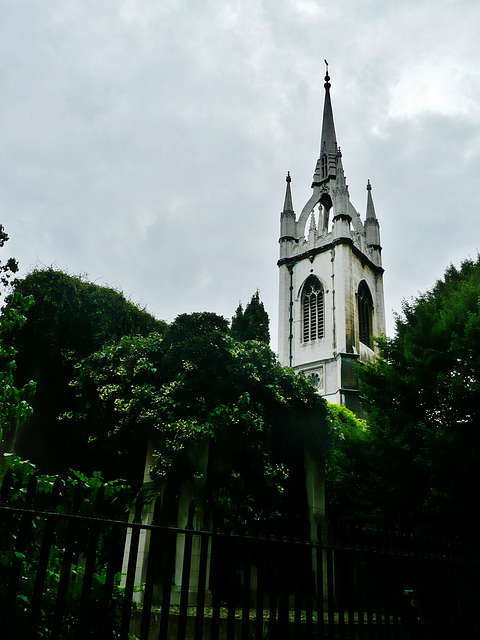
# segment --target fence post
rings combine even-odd
[[[130,536],[127,535],[127,539],[124,558],[124,566],[126,562],[127,570],[124,582],[125,589],[121,623],[120,630],[120,640],[127,640],[129,633],[130,620],[135,582],[139,568],[137,564],[140,533],[141,518],[143,505],[142,497],[139,495],[136,500],[135,511],[133,521],[130,527]]]

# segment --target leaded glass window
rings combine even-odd
[[[302,295],[303,331],[303,342],[310,342],[324,337],[324,291],[321,282],[315,276],[310,276],[305,284]]]
[[[372,329],[373,306],[372,297],[365,281],[362,281],[359,286],[358,293],[358,306],[359,328],[359,340],[365,345],[370,348],[373,348]]]

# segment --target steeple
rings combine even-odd
[[[290,172],[287,172],[286,183],[287,183],[286,192],[283,210],[283,213],[290,212],[294,212],[293,207],[290,183],[291,185],[291,179]]]
[[[330,95],[330,77],[328,73],[328,64],[325,59],[326,68],[325,83],[324,82],[325,93],[322,128],[320,147],[320,155],[314,175],[312,187],[326,180],[330,177],[334,178],[336,174],[336,164],[335,159],[337,151],[337,145],[331,100]]]
[[[368,180],[366,190],[367,188],[367,201],[366,220],[377,220],[373,203],[373,199],[371,194],[372,188],[370,182],[370,180]]]
[[[286,182],[287,184],[283,210],[280,217],[280,234],[281,254],[282,256],[286,252],[285,241],[292,241],[295,237],[295,231],[296,225],[291,192],[291,186],[290,188],[291,180],[290,173],[287,171]]]
[[[365,226],[365,234],[367,246],[371,253],[371,257],[374,263],[381,266],[381,256],[380,233],[379,224],[375,212],[372,195],[371,194],[372,188],[369,179],[367,182],[367,204]]]
[[[330,94],[330,90],[331,86],[330,81],[330,77],[328,74],[328,64],[325,59],[326,69],[325,82],[324,86],[325,90],[325,94],[322,129],[320,153],[335,154],[337,149],[337,146],[332,108]]]

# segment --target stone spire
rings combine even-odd
[[[365,229],[366,243],[371,252],[372,258],[376,264],[381,265],[381,256],[380,233],[379,224],[376,216],[371,192],[372,188],[369,179],[367,182],[367,205],[365,225],[364,224]]]
[[[310,217],[310,222],[309,233],[308,238],[310,243],[314,243],[315,241],[316,236],[317,232],[317,229],[314,212],[313,211]]]
[[[283,210],[280,217],[280,241],[287,240],[294,240],[296,233],[296,227],[295,214],[294,212],[290,185],[291,181],[290,173],[288,171],[286,179],[287,184]],[[284,247],[282,251],[286,248]]]
[[[350,223],[352,219],[349,210],[349,195],[344,173],[341,152],[339,147],[336,154],[336,161],[337,173],[335,185],[333,190],[334,202],[334,216],[333,220],[334,226],[334,235],[340,237],[345,236],[349,236],[350,232]]]
[[[330,77],[328,74],[328,62],[324,85],[325,91],[325,96],[322,127],[321,142],[320,155],[325,152],[328,154],[336,155],[337,146],[334,123],[332,105],[331,106],[330,90],[331,86],[330,81]]]
[[[372,188],[370,182],[370,180],[368,180],[366,190],[367,188],[367,201],[366,220],[377,220],[374,207],[373,200],[371,193]]]
[[[286,192],[283,210],[283,213],[288,212],[292,212],[294,211],[291,193],[291,186],[290,188],[291,181],[291,177],[289,172],[287,172],[286,183],[287,183]]]
[[[325,60],[326,66],[325,85],[324,83],[325,93],[320,150],[320,157],[317,163],[312,186],[324,181],[330,177],[335,177],[336,173],[336,160],[337,146],[330,92],[331,87],[327,61]]]

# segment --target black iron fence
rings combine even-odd
[[[38,495],[32,482],[21,505],[10,500],[8,485],[2,488],[0,511],[0,637],[5,639],[56,638],[141,640],[166,639],[190,640],[309,639],[387,639],[450,640],[480,637],[478,609],[480,592],[480,561],[476,551],[461,544],[391,532],[336,529],[332,524],[320,523],[312,541],[303,531],[280,535],[278,531],[247,530],[233,531],[205,522],[201,508],[190,505],[185,527],[172,526],[162,518],[161,499],[137,499],[130,521],[65,511],[54,490],[50,496]],[[96,509],[102,510],[102,493],[97,494]]]

